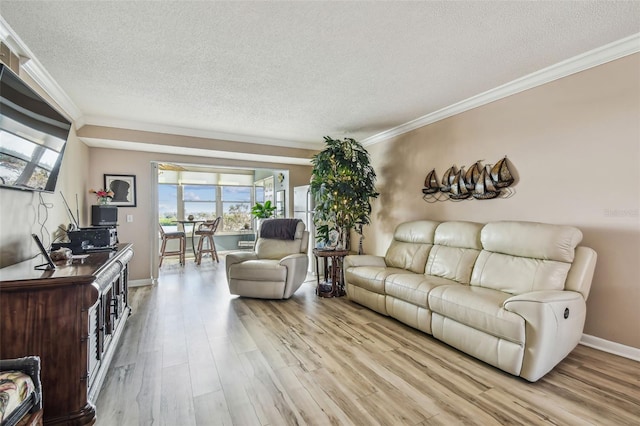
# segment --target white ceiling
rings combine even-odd
[[[76,105],[83,123],[299,147],[321,148],[323,135],[364,140],[575,56],[640,32],[640,2],[636,1],[517,1],[328,2],[110,1],[1,1],[0,12],[12,33]]]

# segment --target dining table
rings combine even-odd
[[[186,231],[185,225],[191,225],[191,230],[192,250],[194,255],[196,254],[195,245],[195,232],[198,223],[202,223],[208,220],[206,219],[201,219],[197,220],[176,220],[175,222],[180,224],[182,226],[183,230],[186,234]]]

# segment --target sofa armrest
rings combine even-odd
[[[386,265],[384,258],[380,256],[368,255],[349,255],[344,258],[343,265],[344,271],[345,271],[352,267],[367,266],[374,266],[385,267]]]
[[[280,260],[279,264],[285,266],[287,269],[287,275],[283,298],[287,299],[299,288],[306,278],[308,267],[308,256],[304,253],[298,253],[289,255]]]
[[[552,290],[545,291],[538,291],[520,294],[508,298],[504,303],[506,309],[506,305],[512,302],[522,302],[545,303],[553,303],[567,301],[571,301],[576,299],[580,299],[584,300],[583,296],[579,293],[574,291]]]
[[[572,291],[537,291],[514,296],[506,300],[503,305],[504,309],[517,314],[524,318],[526,325],[526,338],[524,358],[520,376],[532,382],[536,381],[549,371],[572,351],[581,339],[586,315],[586,302],[580,293]]]
[[[298,259],[307,258],[308,261],[308,257],[307,254],[303,253],[294,253],[296,254],[292,254],[288,255],[280,260],[279,262],[282,266],[283,265],[287,264],[291,259]]]
[[[582,246],[578,246],[575,250],[575,257],[568,274],[565,286],[566,290],[581,292],[586,302],[589,294],[597,260],[597,254],[593,249]]]
[[[242,251],[238,251],[227,254],[225,259],[227,280],[229,280],[229,271],[231,266],[235,264],[243,262],[249,260],[255,260],[258,258],[256,252]]]

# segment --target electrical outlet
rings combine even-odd
[[[126,221],[129,223],[133,222],[133,215],[127,215],[126,217]]]

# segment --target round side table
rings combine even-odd
[[[319,271],[318,258],[325,258],[323,275],[324,281],[320,282],[320,276],[319,272],[317,276],[317,285],[316,294],[321,297],[340,297],[346,294],[344,286],[343,269],[343,260],[345,256],[349,254],[349,250],[331,250],[313,249],[313,253],[315,257],[316,266],[316,270]]]

